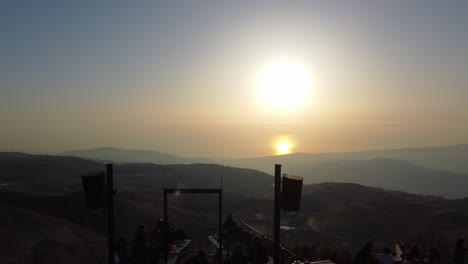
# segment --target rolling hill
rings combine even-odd
[[[216,163],[212,160],[204,158],[193,158],[181,157],[165,153],[147,150],[134,150],[109,147],[101,147],[103,148],[98,148],[83,150],[76,150],[63,152],[59,155],[66,156],[71,156],[104,161],[109,161],[117,163],[144,163],[167,164],[181,164],[204,163]]]
[[[305,183],[341,182],[350,183],[355,183],[367,186],[379,187],[391,190],[397,190],[411,193],[427,195],[437,195],[449,198],[460,198],[468,196],[468,191],[465,187],[468,183],[468,175],[438,170],[429,169],[404,160],[388,159],[378,158],[380,159],[362,160],[352,160],[330,161],[308,166],[296,168],[290,172],[293,174],[304,175]]]
[[[271,195],[273,178],[265,173],[249,169],[243,169],[211,164],[196,164],[158,165],[150,163],[130,163],[114,165],[115,188],[122,191],[135,192],[152,196],[156,195],[162,196],[161,192],[164,187],[173,188],[220,188],[222,184],[225,192],[231,192],[244,196],[263,197]],[[21,153],[0,152],[0,190],[11,190],[32,193],[36,192],[40,193],[59,194],[81,191],[81,175],[93,172],[105,170],[105,165],[99,162],[76,157],[43,155],[33,155]]]
[[[8,264],[19,263],[29,264],[64,263],[78,264],[81,263],[103,263],[104,259],[105,241],[105,237],[92,231],[84,226],[59,218],[47,215],[42,212],[25,209],[12,204],[1,204],[0,207],[0,234],[0,263]]]

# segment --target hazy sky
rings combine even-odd
[[[468,1],[274,1],[16,1],[1,1],[0,13],[0,149],[56,153],[66,150],[108,146],[156,150],[187,156],[220,157],[245,157],[274,154],[273,143],[279,138],[290,138],[295,152],[322,152],[455,144],[468,142]],[[289,111],[279,111],[263,104],[258,95],[258,76],[265,65],[281,58],[291,58],[306,68],[311,80],[310,93],[303,106]]]

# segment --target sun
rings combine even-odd
[[[258,90],[261,100],[270,107],[282,110],[288,110],[302,105],[308,97],[310,88],[310,78],[305,66],[297,62],[290,60],[278,60],[264,66],[260,74],[258,80]]]
[[[290,143],[285,141],[281,141],[277,143],[275,147],[276,147],[276,151],[277,155],[282,155],[291,153],[290,152],[292,147]]]

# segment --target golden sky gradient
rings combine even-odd
[[[329,1],[252,3],[243,1],[232,3],[202,1],[198,5],[156,2],[152,3],[82,4],[75,6],[64,3],[24,4],[6,4],[6,15],[0,18],[0,31],[7,40],[0,49],[2,71],[0,75],[0,150],[16,150],[55,153],[67,150],[109,146],[162,151],[184,156],[219,157],[245,157],[276,154],[275,146],[279,137],[287,136],[292,143],[291,152],[328,152],[468,143],[468,64],[467,3],[424,1],[377,3],[369,1],[359,1],[354,3]],[[310,89],[304,102],[287,110],[275,109],[265,104],[259,96],[258,78],[267,64],[288,57],[302,66],[310,78]]]

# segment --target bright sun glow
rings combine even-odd
[[[299,63],[289,60],[279,60],[265,66],[259,77],[259,94],[262,100],[268,105],[275,108],[286,110],[299,106],[304,103],[309,93],[310,85],[309,75],[305,67]]]
[[[281,141],[276,144],[276,152],[278,155],[289,154],[291,150],[291,145],[290,143],[285,141]]]

